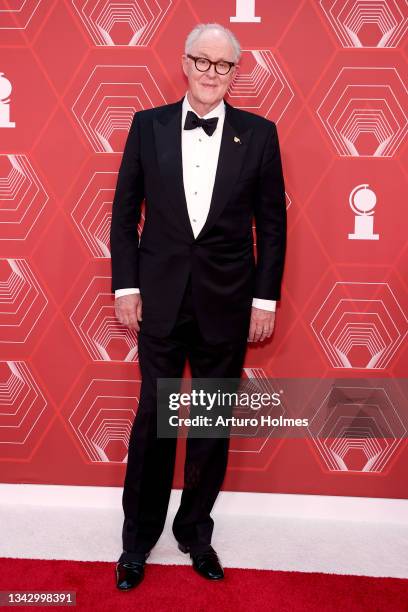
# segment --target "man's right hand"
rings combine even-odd
[[[115,314],[120,323],[135,331],[139,332],[139,323],[142,319],[142,301],[140,293],[135,293],[133,294],[125,295],[115,299]]]

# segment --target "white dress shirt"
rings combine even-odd
[[[214,133],[209,137],[201,126],[190,130],[183,130],[187,111],[195,112],[189,103],[186,94],[182,104],[182,119],[181,124],[183,179],[188,212],[189,217],[194,236],[197,237],[205,223],[208,215],[211,201],[218,161],[225,115],[225,105],[223,99],[213,110],[202,117],[205,118],[218,117],[218,122]],[[253,298],[252,306],[266,310],[275,311],[276,307],[276,301],[257,298]],[[115,290],[115,298],[125,295],[139,293],[139,288],[124,288]]]

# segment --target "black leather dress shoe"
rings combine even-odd
[[[144,577],[144,572],[145,560],[141,560],[139,561],[119,561],[116,565],[116,585],[119,590],[128,590],[140,584]]]
[[[217,580],[224,578],[224,573],[216,552],[211,546],[206,551],[198,553],[191,553],[190,548],[179,543],[178,548],[184,553],[189,553],[193,563],[193,568],[202,576],[208,579]]]

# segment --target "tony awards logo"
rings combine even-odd
[[[10,101],[9,97],[12,90],[11,82],[0,71],[0,128],[8,128],[15,127],[15,122],[10,122],[10,107],[9,103]]]
[[[355,218],[354,233],[349,233],[347,238],[357,240],[379,240],[379,234],[373,234],[374,210],[377,200],[375,193],[369,188],[368,184],[363,184],[354,188],[349,197],[349,203],[351,208],[355,214]]]
[[[236,0],[236,15],[231,17],[230,18],[230,22],[261,23],[261,17],[255,15],[255,0]]]

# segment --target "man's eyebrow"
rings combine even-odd
[[[204,52],[197,54],[197,57],[203,57],[212,61],[205,52]],[[221,58],[213,61],[217,62],[221,61],[229,63],[229,60],[225,60],[224,58]]]

